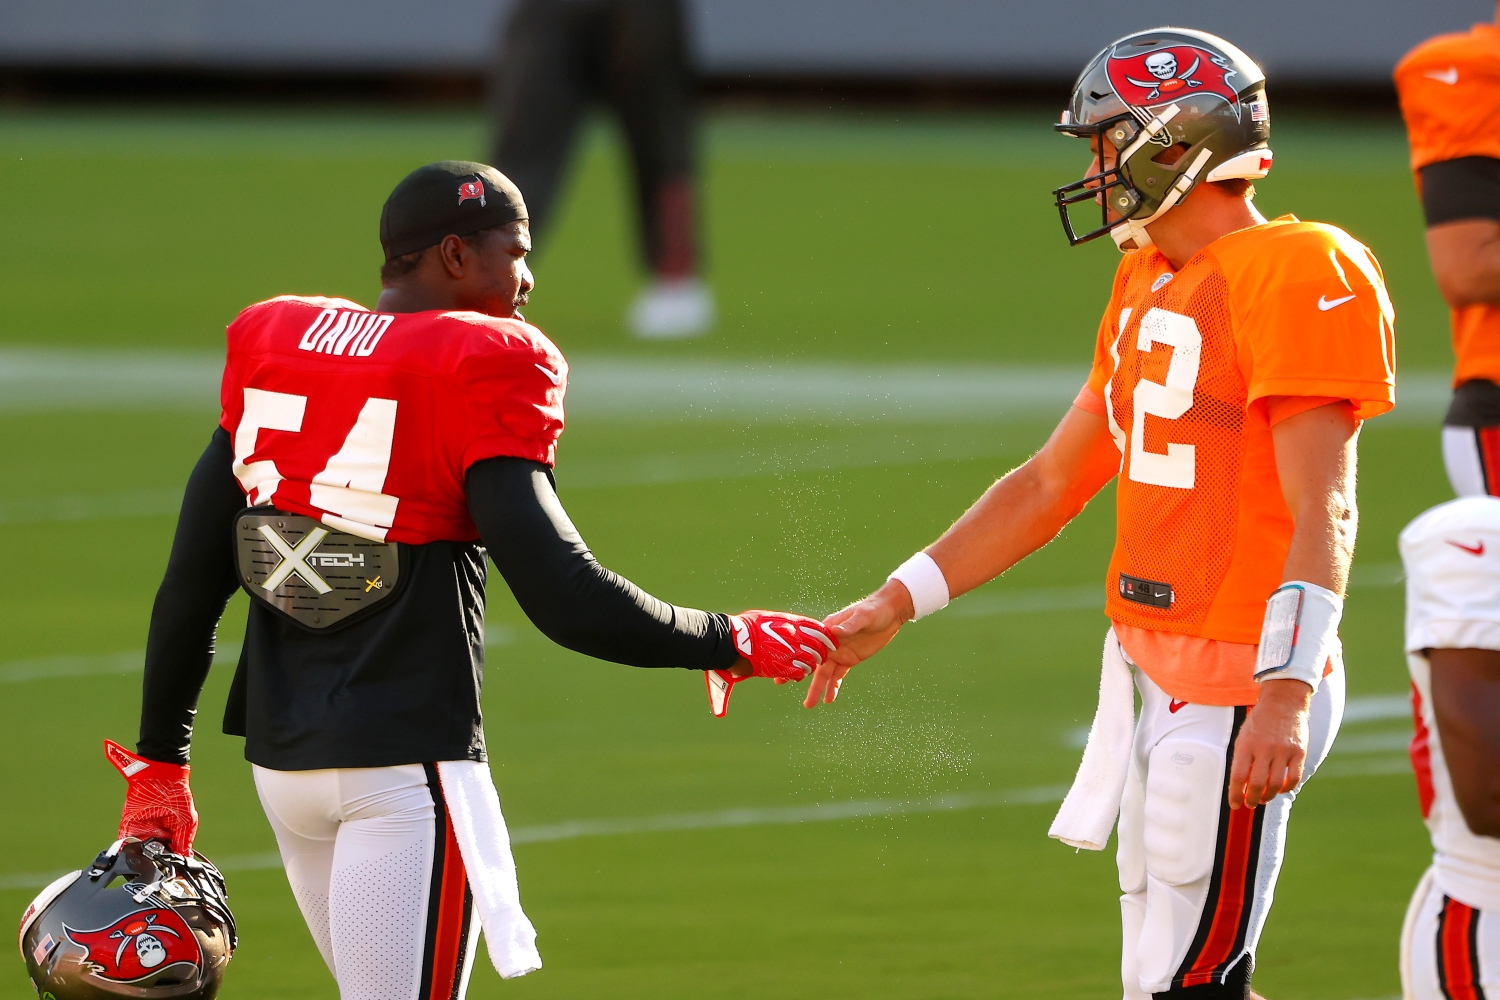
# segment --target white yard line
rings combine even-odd
[[[0,663],[0,684],[100,675],[138,673],[143,671],[145,651],[134,651],[86,656],[65,656],[43,657]],[[486,624],[486,650],[509,645],[517,639],[517,632],[508,626],[497,624]],[[216,665],[238,662],[241,646],[238,642],[219,642],[213,662]]]
[[[984,808],[1060,803],[1067,790],[1067,785],[1051,785],[996,792],[956,792],[916,799],[872,799],[786,807],[750,808],[626,818],[582,820],[514,828],[510,831],[513,844],[548,843],[581,838],[772,825],[784,825],[963,811]],[[282,865],[278,854],[266,853],[221,856],[215,863],[226,872],[277,869]],[[40,889],[63,872],[22,873],[0,876],[0,890]],[[1329,777],[1398,773],[1383,761],[1373,768],[1331,771]]]
[[[849,364],[812,360],[798,364],[692,361],[655,362],[636,359],[584,356],[572,359],[566,408],[573,419],[680,419],[685,418],[891,420],[910,422],[1052,420],[1065,411],[1087,374],[1079,366],[968,364]],[[0,348],[0,414],[71,410],[216,410],[222,358],[210,353],[163,350]],[[1413,372],[1401,375],[1400,404],[1394,414],[1371,423],[1373,428],[1400,423],[1433,423],[1441,417],[1450,393],[1447,373]]]
[[[1102,584],[1085,585],[1020,589],[985,592],[960,598],[948,613],[949,617],[985,617],[1096,609],[1104,607]],[[0,663],[0,684],[83,676],[134,673],[143,670],[143,650],[104,654],[43,657]],[[1401,582],[1401,567],[1399,563],[1356,565],[1350,584],[1351,589],[1395,586]],[[515,642],[521,635],[505,625],[487,625],[486,648],[494,648]],[[240,652],[238,643],[221,643],[215,663],[233,662]],[[1346,713],[1346,721],[1355,721]]]
[[[588,456],[564,460],[556,471],[560,491],[565,498],[571,491],[743,479],[756,477],[879,467],[896,467],[956,462],[1017,452],[1015,439],[1001,440],[990,434],[963,433],[939,444],[918,444],[885,436],[874,439],[848,439],[738,452],[667,453],[616,457]],[[140,490],[93,494],[71,494],[36,498],[0,499],[0,526],[72,522],[127,517],[174,516],[180,511],[182,490]]]
[[[1378,720],[1399,719],[1412,720],[1412,705],[1409,693],[1389,695],[1369,696],[1348,699],[1342,721],[1346,725]]]
[[[97,494],[70,494],[45,497],[0,500],[0,525],[15,525],[68,522],[127,517],[156,516],[177,513],[181,506],[182,492],[179,488],[162,490],[139,490]]]
[[[855,818],[878,817],[966,810],[978,808],[1060,802],[1068,787],[1059,785],[986,793],[952,793],[914,800],[886,799],[860,800],[804,806],[730,809],[721,811],[628,818],[572,821],[554,824],[516,828],[511,835],[514,844],[546,843],[583,837],[768,825],[787,825],[811,822],[827,822]]]
[[[1368,695],[1348,698],[1341,724],[1341,730],[1331,751],[1338,754],[1368,754],[1407,750],[1411,739],[1412,709],[1409,695]],[[1407,723],[1401,730],[1366,734],[1351,734],[1344,727],[1368,722],[1397,720]],[[1077,750],[1083,750],[1090,730],[1088,725],[1070,727],[1061,734],[1061,744]],[[1403,757],[1403,767],[1409,766],[1409,762]]]

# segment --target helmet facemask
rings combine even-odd
[[[1173,103],[1142,125],[1134,112],[1126,112],[1092,124],[1075,124],[1067,119],[1053,128],[1072,137],[1091,139],[1100,165],[1100,171],[1052,192],[1071,246],[1086,242],[1107,233],[1116,233],[1117,242],[1134,239],[1138,248],[1149,244],[1149,236],[1142,240],[1145,222],[1154,221],[1190,190],[1202,165],[1197,151],[1188,150],[1188,171],[1178,172],[1182,157],[1167,165],[1157,159],[1174,145],[1168,124],[1180,111],[1179,106]],[[1101,225],[1080,235],[1075,227],[1070,209],[1091,201],[1100,206]],[[1199,160],[1195,169],[1193,159]]]

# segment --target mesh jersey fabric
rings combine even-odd
[[[1479,23],[1468,32],[1438,36],[1419,45],[1398,63],[1393,75],[1411,149],[1411,166],[1414,173],[1431,164],[1475,155],[1500,159],[1500,27]],[[1450,310],[1450,315],[1456,361],[1454,385],[1477,378],[1500,382],[1500,306],[1480,304]]]
[[[1287,217],[1221,237],[1176,271],[1155,247],[1123,257],[1100,329],[1088,386],[1106,400],[1110,429],[1123,456],[1117,490],[1117,535],[1108,578],[1106,614],[1124,625],[1240,643],[1257,643],[1266,600],[1278,585],[1293,527],[1276,475],[1267,403],[1275,396],[1349,399],[1359,420],[1380,414],[1394,406],[1394,315],[1378,264],[1366,248],[1337,228]],[[1121,574],[1170,586],[1171,606],[1160,608],[1123,599]]]
[[[1153,630],[1114,622],[1116,637],[1132,661],[1173,698],[1197,705],[1250,706],[1258,700],[1260,685],[1252,679],[1257,646]],[[1271,427],[1293,415],[1340,400],[1331,397],[1270,397],[1267,408]],[[1107,419],[1109,413],[1102,398],[1085,383],[1072,406]]]
[[[554,464],[556,442],[563,429],[568,363],[545,335],[525,322],[466,312],[375,313],[347,300],[285,296],[250,306],[228,327],[228,351],[221,393],[221,422],[234,442],[235,474],[251,505],[267,503],[365,537],[408,544],[478,540],[479,532],[467,510],[463,477],[473,462],[503,456]]]
[[[1302,396],[1292,397],[1278,396],[1267,398],[1268,424],[1273,427],[1282,421],[1305,411],[1342,400],[1338,397]],[[1108,410],[1101,396],[1085,384],[1075,398],[1072,405],[1101,417],[1108,418]],[[1494,423],[1500,423],[1498,418]],[[1498,388],[1492,385],[1491,389]]]

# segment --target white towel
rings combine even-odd
[[[438,762],[437,768],[453,829],[467,873],[492,963],[503,979],[515,978],[540,969],[542,962],[535,944],[536,932],[521,906],[514,859],[497,792],[486,764],[464,760]]]
[[[1103,650],[1099,700],[1081,763],[1074,781],[1049,830],[1049,836],[1079,849],[1103,850],[1117,819],[1128,770],[1134,729],[1134,690],[1132,672],[1114,632],[1111,628],[1106,636]]]

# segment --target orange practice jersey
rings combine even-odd
[[[1464,157],[1481,156],[1500,159],[1500,28],[1482,23],[1467,33],[1438,36],[1422,44],[1401,60],[1393,74],[1407,127],[1413,172],[1431,164]],[[1455,385],[1478,378],[1500,383],[1500,306],[1479,304],[1450,311],[1456,359]]]
[[[1378,263],[1366,247],[1335,227],[1286,217],[1223,237],[1203,249],[1177,273],[1155,247],[1123,257],[1100,330],[1088,386],[1105,401],[1110,430],[1123,457],[1117,490],[1117,539],[1109,570],[1106,614],[1121,625],[1235,643],[1258,643],[1266,601],[1279,584],[1293,527],[1276,472],[1270,424],[1301,408],[1348,398],[1362,420],[1394,406],[1394,315]]]

